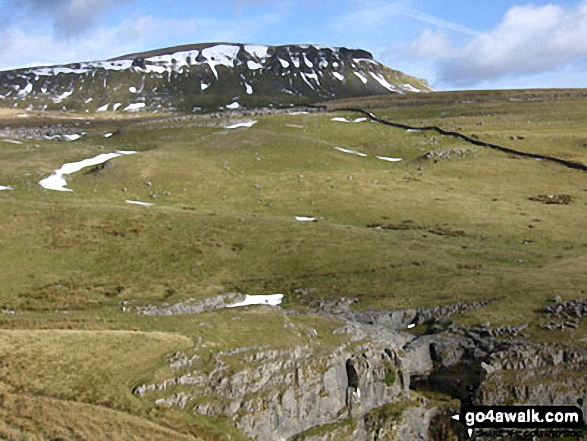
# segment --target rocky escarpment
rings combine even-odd
[[[340,47],[332,48],[309,45],[272,46],[220,43],[216,44],[195,44],[128,55],[109,60],[75,63],[67,65],[31,68],[0,72],[0,105],[34,110],[51,109],[67,110],[133,112],[147,109],[152,111],[169,110],[183,111],[252,108],[271,106],[286,107],[328,99],[381,94],[430,91],[428,83],[382,65],[367,51]]]
[[[332,334],[345,336],[345,342],[327,350],[317,342],[316,330],[307,330],[311,343],[286,349],[276,349],[262,346],[246,347],[214,353],[210,360],[197,354],[181,353],[170,354],[167,361],[172,374],[164,381],[139,385],[132,391],[138,396],[151,400],[159,406],[174,407],[216,418],[227,418],[254,440],[276,440],[427,440],[456,439],[459,428],[451,423],[450,415],[457,412],[460,404],[489,405],[493,404],[580,405],[585,413],[587,352],[571,343],[544,345],[525,340],[526,325],[493,327],[488,323],[467,327],[456,326],[449,321],[453,315],[482,307],[491,302],[459,303],[427,309],[407,309],[395,311],[351,311],[349,299],[337,302],[320,304],[317,308],[321,314],[337,318],[341,325]],[[220,297],[205,303],[189,302],[160,308],[130,308],[129,312],[152,315],[191,314],[214,310],[225,305],[226,299]],[[544,312],[566,318],[570,315],[582,317],[584,304],[581,300],[557,303]],[[414,324],[426,324],[424,335],[402,331]],[[454,400],[441,402],[426,398],[431,391]],[[283,311],[286,326],[290,326],[287,312]]]
[[[152,398],[160,406],[188,409],[206,416],[228,418],[252,438],[262,440],[287,439],[296,436],[304,437],[303,433],[328,424],[327,434],[351,427],[352,439],[366,439],[365,431],[377,430],[374,423],[365,425],[364,416],[387,403],[406,403],[409,391],[409,376],[402,369],[402,363],[396,351],[377,342],[361,340],[339,346],[330,354],[320,354],[312,346],[300,346],[285,350],[271,350],[261,347],[249,347],[216,354],[208,374],[202,365],[202,360],[183,354],[175,354],[169,360],[170,365],[178,374],[160,383],[139,385],[133,391],[141,397]],[[350,376],[351,369],[357,376]]]

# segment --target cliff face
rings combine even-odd
[[[320,305],[321,313],[341,320],[341,326],[333,334],[343,335],[346,342],[328,350],[321,344],[300,345],[288,350],[270,350],[261,346],[241,348],[215,354],[210,362],[185,354],[173,354],[167,360],[175,375],[162,382],[137,386],[133,392],[162,406],[175,407],[215,418],[227,418],[253,439],[262,440],[428,440],[458,439],[460,427],[449,418],[459,411],[459,404],[496,405],[514,404],[561,405],[586,405],[580,399],[587,395],[587,387],[583,375],[587,368],[587,354],[571,345],[564,347],[547,346],[529,342],[522,338],[524,326],[508,326],[495,328],[485,325],[463,328],[447,323],[450,315],[484,306],[487,302],[426,310],[359,312],[349,310],[349,301],[331,305]],[[398,329],[412,321],[433,324],[426,335],[409,334]],[[171,308],[178,313],[191,313],[192,309]],[[309,336],[316,341],[317,333],[311,329]]]
[[[309,346],[300,346],[290,350],[279,351],[260,348],[245,348],[227,353],[220,353],[215,356],[212,372],[205,374],[198,369],[182,368],[183,373],[158,384],[138,386],[135,390],[136,394],[146,397],[155,397],[157,405],[178,406],[184,409],[190,408],[203,415],[229,418],[248,435],[255,439],[266,440],[288,439],[316,426],[331,424],[346,426],[349,419],[359,419],[371,411],[386,404],[405,400],[408,394],[409,378],[402,370],[402,363],[395,351],[375,341],[361,340],[338,346],[331,354],[321,354]],[[353,366],[358,377],[358,386],[349,374],[348,364]],[[180,357],[174,360],[176,366]]]
[[[191,111],[200,109],[281,106],[315,102],[326,99],[408,92],[425,92],[431,90],[426,82],[389,68],[376,61],[369,52],[360,49],[332,48],[307,45],[269,46],[220,43],[222,44],[197,44],[128,55],[109,60],[75,63],[69,65],[31,68],[0,72],[0,106],[16,106],[33,110],[44,109],[65,109],[83,111],[107,111],[174,110]]]

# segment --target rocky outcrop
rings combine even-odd
[[[490,303],[458,304],[427,309],[359,312],[350,310],[350,300],[318,305],[320,313],[341,319],[341,327],[332,333],[347,336],[345,343],[326,351],[318,344],[303,345],[287,350],[278,350],[261,346],[237,348],[231,351],[214,353],[212,360],[203,360],[197,354],[172,353],[166,358],[173,376],[159,383],[138,385],[132,393],[153,400],[158,406],[175,407],[215,418],[228,418],[252,439],[263,440],[355,441],[360,440],[436,440],[457,439],[449,416],[458,412],[459,404],[489,405],[493,404],[580,405],[587,412],[583,399],[587,394],[587,385],[582,377],[587,369],[587,352],[570,344],[542,345],[524,340],[525,325],[493,327],[487,323],[463,328],[447,322],[448,316]],[[192,302],[149,312],[156,314],[185,313],[216,308],[226,303],[223,297],[205,305]],[[584,301],[559,302],[544,312],[564,318],[583,314]],[[408,323],[425,323],[431,325],[423,336],[395,330]],[[444,404],[433,402],[417,392],[438,392],[454,399]]]
[[[408,392],[409,384],[405,384],[398,372],[401,368],[398,355],[378,342],[366,341],[341,345],[330,354],[317,354],[311,346],[300,346],[290,350],[269,350],[265,348],[245,348],[215,355],[213,370],[207,374],[200,367],[201,361],[187,356],[170,358],[171,365],[184,373],[157,384],[140,385],[132,391],[139,396],[154,398],[158,405],[192,410],[203,415],[229,418],[248,435],[258,440],[274,440],[292,437],[314,427],[343,421],[350,417],[356,419],[383,405],[403,399]],[[354,375],[349,377],[348,365],[353,367]],[[208,398],[204,403],[200,398],[204,396]]]

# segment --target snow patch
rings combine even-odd
[[[313,68],[314,64],[307,58],[305,53],[301,54],[303,55],[304,62],[308,68]]]
[[[106,104],[102,106],[97,109],[98,113],[99,112],[107,111],[109,106],[109,104]]]
[[[278,59],[280,62],[283,68],[288,68],[290,66],[289,62],[286,61],[281,59]]]
[[[315,222],[318,220],[314,217],[296,216],[295,219],[300,222]]]
[[[2,141],[9,143],[21,145],[24,144],[20,141],[9,139],[5,139]]]
[[[83,136],[83,132],[82,134],[77,134],[67,135],[69,134],[62,135],[62,138],[66,140],[67,141],[74,141],[79,139]]]
[[[258,58],[266,58],[268,55],[268,51],[269,47],[268,46],[258,45],[245,45],[245,51],[246,51],[251,55]]]
[[[262,65],[254,61],[250,60],[247,63],[247,65],[250,70],[255,70],[262,69],[263,67]]]
[[[370,72],[370,75],[380,84],[385,88],[390,91],[393,92],[398,90],[388,82],[385,79],[382,74],[375,74],[374,72]]]
[[[332,75],[336,78],[341,81],[344,81],[345,79],[343,75],[337,72],[332,72]]]
[[[414,92],[419,93],[423,91],[419,89],[418,89],[413,86],[409,84],[401,84],[402,88],[410,92]]]
[[[332,121],[341,122],[349,123],[353,121],[340,117],[335,117],[331,119]]]
[[[73,94],[73,90],[69,90],[71,91],[67,91],[62,94],[58,96],[53,98],[54,103],[60,103],[66,98],[72,95]]]
[[[227,126],[224,127],[227,129],[232,129],[245,127],[243,128],[249,128],[253,126],[253,125],[257,123],[257,121],[251,120],[249,121],[248,121],[237,123]]]
[[[22,97],[28,95],[33,89],[33,84],[31,83],[27,83],[27,86],[23,89],[19,91],[18,96]]]
[[[210,88],[210,84],[202,83],[201,86],[201,90],[203,91],[207,89],[209,86]]]
[[[140,109],[145,107],[147,105],[144,103],[131,103],[133,104],[129,104],[125,109],[124,107],[124,111],[137,111]]]
[[[39,183],[44,189],[59,191],[72,191],[72,190],[64,187],[67,185],[64,175],[68,175],[81,170],[87,167],[101,164],[113,158],[125,155],[135,154],[135,151],[117,151],[114,153],[101,154],[95,157],[83,160],[78,162],[65,164],[52,175],[40,181]]]
[[[345,153],[354,154],[362,157],[366,157],[368,155],[364,153],[363,153],[353,150],[343,148],[339,147],[333,147],[337,150]]]
[[[130,93],[136,94],[138,91],[136,87],[132,86],[130,87],[128,88],[130,89],[128,89]]]
[[[226,105],[226,108],[231,109],[236,109],[240,108],[240,104],[236,101],[230,104]]]
[[[241,307],[253,305],[260,305],[277,306],[281,303],[283,298],[283,294],[276,294],[272,295],[246,295],[244,301],[225,306],[229,308],[237,307]]]
[[[13,187],[9,186],[4,186],[0,185],[0,191],[10,191],[14,190]]]
[[[153,206],[153,203],[149,203],[145,202],[130,200],[126,200],[125,202],[129,204],[144,206],[148,207]]]
[[[202,54],[207,60],[210,67],[215,75],[216,79],[218,79],[218,74],[215,68],[218,65],[223,65],[227,67],[234,67],[234,63],[240,48],[239,46],[231,45],[217,45],[202,50]]]
[[[368,79],[360,73],[358,72],[352,72],[365,84],[367,83]]]
[[[114,135],[114,133],[110,132],[111,133],[107,133],[103,136],[106,138],[108,138]]]
[[[113,111],[115,111],[123,104],[121,103],[117,103],[113,105]]]
[[[246,93],[250,95],[254,93],[252,86],[246,83],[245,82]]]
[[[400,158],[396,158],[380,156],[377,156],[378,159],[390,162],[398,162],[403,160]]]

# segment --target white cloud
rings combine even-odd
[[[427,31],[411,44],[411,57],[417,59],[427,55],[436,60],[437,78],[442,85],[458,87],[473,87],[486,82],[551,72],[577,63],[584,64],[587,60],[587,1],[573,7],[566,7],[558,5],[548,5],[539,7],[530,5],[512,7],[497,27],[472,38],[459,47],[449,44],[448,36],[442,31]]]

